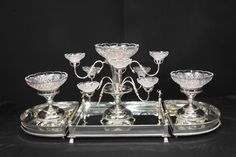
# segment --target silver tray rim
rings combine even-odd
[[[27,128],[25,128],[25,127],[21,125],[22,126],[20,126],[22,130],[26,133],[30,135],[41,137],[55,137],[53,138],[61,137],[65,137],[68,133],[68,131],[65,131],[65,133],[59,133],[49,134],[45,134],[33,132],[27,130]]]
[[[217,124],[213,127],[210,129],[203,131],[196,132],[184,133],[175,133],[174,130],[172,134],[177,137],[178,136],[191,136],[205,134],[213,131],[220,127],[222,123],[221,123],[220,119]]]
[[[131,127],[143,127],[150,127],[154,126],[164,131],[162,131],[154,133],[148,133],[142,132],[138,133],[132,132],[127,131],[127,133],[114,133],[116,134],[108,133],[101,133],[95,134],[84,131],[81,133],[75,130],[76,125],[75,121],[78,117],[78,112],[82,112],[81,107],[82,109],[82,105],[77,101],[57,101],[60,102],[64,102],[77,103],[70,118],[69,118],[66,126],[64,126],[60,128],[64,129],[64,133],[60,132],[50,133],[43,131],[40,132],[39,130],[35,131],[36,132],[30,130],[35,128],[27,128],[21,120],[21,129],[26,133],[34,136],[45,137],[66,137],[70,138],[83,137],[170,137],[170,134],[167,132],[166,127],[169,128],[168,130],[171,131],[171,135],[176,136],[190,136],[204,134],[211,132],[215,130],[220,127],[221,124],[220,117],[221,114],[218,108],[215,106],[206,102],[198,101],[197,102],[205,105],[211,109],[213,109],[215,113],[218,117],[213,120],[214,121],[213,126],[205,130],[189,132],[179,132],[181,131],[175,132],[173,128],[170,130],[172,126],[171,122],[166,126],[166,124],[161,124],[159,125],[155,124],[131,125]],[[180,102],[182,103],[187,101],[185,100],[179,100],[171,99],[169,100],[165,100],[163,101],[163,105],[165,105],[165,102],[170,101],[176,102]],[[101,125],[92,125],[84,126],[80,125],[79,127],[99,127],[103,128],[107,126],[105,126]],[[141,103],[143,102],[137,101],[122,101],[126,104],[133,103]],[[159,107],[155,105],[159,102],[157,101],[147,101],[146,103],[150,102],[149,107],[151,102],[156,107]],[[101,102],[104,108],[104,104],[110,104],[113,102]],[[35,106],[32,107],[27,109],[20,115],[21,116],[25,112],[30,109],[34,108]],[[109,127],[125,127],[121,125],[117,125],[115,126],[108,126]],[[167,119],[170,121],[169,117]],[[179,125],[174,125],[174,127]],[[43,104],[38,104],[41,105]],[[154,130],[149,130],[152,131]]]

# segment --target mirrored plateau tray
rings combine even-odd
[[[72,138],[79,137],[120,137],[125,136],[123,137],[129,136],[127,137],[134,136],[164,136],[163,131],[164,133],[164,125],[161,125],[162,121],[158,118],[159,112],[159,107],[157,102],[152,102],[150,101],[146,103],[142,102],[131,101],[129,102],[122,102],[122,106],[123,105],[132,112],[135,119],[134,125],[102,125],[100,121],[105,110],[115,104],[107,102],[103,102],[98,105],[97,106],[95,102],[91,102],[90,106],[87,111],[87,116],[85,121],[83,118],[83,107],[79,108],[79,109],[72,121],[72,125],[69,128],[69,133],[68,137]]]
[[[157,101],[149,101],[145,102],[135,101],[130,101],[122,102],[123,105],[133,113],[135,120],[133,125],[102,125],[101,123],[102,115],[106,109],[114,104],[110,102],[101,102],[98,106],[96,102],[86,102],[86,114],[84,114],[85,103],[79,106],[79,103],[74,101],[56,102],[54,105],[59,107],[65,110],[67,115],[64,121],[60,121],[56,126],[46,126],[36,118],[37,113],[44,108],[47,104],[41,104],[28,109],[20,115],[21,123],[21,127],[26,133],[37,136],[46,137],[66,137],[70,138],[70,143],[73,143],[75,138],[84,137],[163,137],[165,142],[168,142],[168,137],[175,136],[189,136],[202,134],[210,132],[214,130],[220,126],[220,111],[212,105],[204,102],[194,101],[195,104],[205,112],[207,116],[207,120],[203,123],[196,125],[176,125],[176,118],[177,110],[187,104],[187,100],[165,100],[162,104]]]
[[[155,101],[142,102],[138,101],[129,101],[121,103],[132,112],[135,119],[134,125],[101,125],[100,121],[105,110],[113,104],[108,102],[103,102],[98,105],[97,106],[95,102],[91,102],[88,108],[85,121],[83,114],[83,105],[79,108],[72,120],[72,123],[69,127],[69,132],[68,137],[70,138],[70,142],[73,143],[73,139],[79,137],[142,137],[149,136],[160,137],[164,137],[164,141],[168,142],[167,137],[174,136],[188,136],[202,134],[212,131],[219,127],[220,123],[220,113],[218,109],[212,105],[206,103],[194,101],[195,105],[199,106],[205,112],[207,116],[207,120],[203,124],[195,125],[175,125],[177,110],[187,104],[187,101],[183,100],[167,100],[162,104]]]
[[[61,119],[58,121],[50,122],[52,123],[45,122],[37,118],[37,114],[44,108],[48,105],[46,104],[40,104],[30,108],[25,111],[20,115],[21,125],[22,130],[27,133],[31,135],[43,137],[65,137],[68,132],[68,125],[71,119],[75,113],[78,109],[79,105],[77,101],[64,101],[60,102],[54,102],[53,106],[57,106],[59,107],[65,111],[65,118]]]

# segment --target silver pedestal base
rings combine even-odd
[[[206,119],[206,115],[204,111],[196,106],[194,105],[193,104],[191,108],[189,105],[185,105],[185,106],[179,109],[178,109],[176,117],[176,124],[181,125],[195,125],[202,124],[208,119]]]
[[[48,108],[48,104],[40,104],[28,109],[22,113],[20,117],[21,121],[21,127],[23,131],[27,133],[35,136],[48,137],[62,137],[66,136],[67,132],[67,128],[70,123],[71,118],[73,117],[79,106],[77,101],[64,101],[62,102],[54,102],[54,106],[60,110],[65,112],[64,113],[62,117],[57,117],[57,114],[54,112],[51,114],[45,114],[46,117],[43,119],[39,118],[40,113],[41,113],[45,112],[43,111]],[[55,114],[55,116],[52,116],[52,114]]]
[[[133,124],[135,120],[131,111],[127,109],[122,105],[114,105],[107,109],[106,109],[102,117],[101,122],[102,125],[133,125]]]
[[[52,106],[51,109],[48,105],[48,107],[46,107],[42,110],[39,112],[38,113],[37,118],[42,121],[46,122],[51,121],[59,121],[64,119],[65,117],[65,111],[62,109],[56,106]]]
[[[200,89],[192,89],[194,90],[189,89],[185,89],[181,88],[180,91],[185,94],[188,98],[188,103],[179,109],[178,109],[176,117],[176,124],[179,125],[192,125],[193,127],[192,129],[196,128],[198,125],[202,127],[205,126],[200,124],[202,124],[207,120],[206,115],[206,113],[196,105],[193,103],[193,99],[197,94],[202,92],[202,90]],[[188,127],[188,129],[191,129],[191,127]]]

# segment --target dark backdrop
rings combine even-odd
[[[167,50],[171,52],[162,65],[158,76],[160,80],[156,88],[163,90],[165,99],[184,97],[179,91],[178,86],[171,80],[169,75],[170,71],[180,69],[200,69],[212,71],[215,75],[213,81],[206,86],[204,91],[199,97],[234,95],[236,87],[235,80],[235,58],[236,12],[234,0],[184,0],[180,1],[168,0],[94,0],[52,0],[48,1],[40,0],[1,0],[0,28],[1,32],[0,65],[1,72],[0,91],[0,101],[12,101],[21,104],[36,104],[43,101],[43,97],[37,96],[36,91],[27,86],[23,78],[29,74],[41,71],[56,70],[66,71],[69,75],[67,82],[61,87],[61,93],[55,98],[58,100],[79,100],[80,95],[76,85],[80,80],[76,79],[72,69],[64,58],[64,53],[69,52],[86,52],[86,58],[82,61],[82,65],[90,65],[97,59],[103,59],[96,52],[94,48],[94,43],[109,42],[134,42],[140,44],[140,48],[137,54],[132,58],[138,60],[144,65],[148,65],[155,69],[156,67],[148,53],[149,50]],[[132,99],[133,95],[126,95],[124,99]],[[152,99],[156,99],[155,91],[152,95]],[[108,74],[108,70],[106,70],[101,74]],[[81,76],[82,72],[80,68]]]

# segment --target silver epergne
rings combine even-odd
[[[75,75],[79,80],[77,87],[82,95],[80,101],[64,101],[54,102],[53,99],[55,95],[59,93],[59,88],[64,84],[68,77],[67,73],[59,71],[53,71],[39,72],[25,77],[26,83],[31,87],[37,90],[39,95],[43,96],[47,101],[44,103],[33,106],[23,112],[20,116],[22,130],[27,133],[35,136],[46,137],[66,137],[70,139],[69,142],[73,143],[75,138],[86,137],[163,137],[164,142],[168,142],[168,138],[172,136],[188,136],[204,134],[212,131],[218,128],[221,124],[220,117],[220,111],[213,105],[207,103],[194,100],[195,96],[202,91],[203,86],[204,86],[213,79],[213,73],[201,70],[177,70],[170,73],[171,79],[180,86],[180,91],[187,96],[187,100],[161,100],[162,93],[160,89],[155,93],[154,88],[159,81],[158,74],[162,63],[169,53],[168,51],[149,51],[149,55],[154,59],[156,69],[152,69],[148,66],[143,66],[136,60],[131,57],[136,54],[140,45],[133,43],[101,43],[95,45],[95,49],[100,56],[102,56],[102,60],[96,60],[92,65],[86,66],[81,64],[86,54],[81,52],[77,53],[67,53],[64,55],[72,67]],[[134,92],[138,100],[126,101],[122,100],[122,96]],[[110,76],[105,74],[99,81],[97,76],[105,67],[111,70]],[[102,101],[104,94],[111,95],[114,100],[110,102]],[[150,101],[149,98],[152,93],[158,95],[158,101]],[[96,92],[100,93],[96,101],[91,101],[91,98],[95,96]],[[126,75],[129,69],[134,75]],[[140,90],[144,91],[144,95],[140,95]],[[82,76],[80,72],[86,73]]]
[[[196,95],[201,92],[202,92],[202,87],[212,80],[214,74],[208,71],[196,70],[176,70],[178,71],[173,71],[170,73],[171,77],[180,87],[180,91],[186,95],[188,99],[188,104],[179,109],[177,115],[176,123],[186,125],[184,124],[191,125],[198,124],[202,124],[207,120],[206,117],[206,113],[196,105],[195,105],[193,100]]]
[[[101,89],[100,95],[97,104],[99,104],[101,100],[104,93],[112,95],[114,99],[114,105],[105,110],[101,120],[102,125],[129,125],[133,124],[135,120],[131,111],[125,107],[122,103],[121,99],[123,95],[134,91],[139,100],[144,101],[148,101],[150,93],[153,89],[154,85],[158,82],[158,78],[154,76],[156,76],[159,71],[160,65],[168,54],[168,51],[150,51],[149,53],[151,57],[153,57],[154,61],[157,65],[157,71],[153,74],[148,74],[151,68],[142,66],[138,61],[130,59],[139,50],[139,45],[134,43],[103,43],[97,44],[95,46],[96,51],[105,59],[104,61],[100,60],[95,61],[92,66],[81,67],[88,74],[85,76],[80,76],[77,72],[77,67],[79,67],[81,60],[85,57],[85,53],[69,53],[65,54],[65,58],[69,60],[70,64],[73,66],[75,75],[80,79],[84,79],[88,78],[92,81],[82,82],[78,88],[84,93],[90,93],[91,96],[96,90]],[[111,71],[111,77],[105,76],[98,82],[93,80],[100,72],[103,68],[105,64],[109,64]],[[129,66],[133,73],[137,73],[138,76],[137,81],[140,86],[137,88],[135,82],[132,76],[127,76],[123,79],[123,75]],[[138,91],[142,86],[147,95],[145,99],[141,98]],[[81,88],[82,85],[86,86],[86,88]],[[135,67],[131,66],[134,64],[138,65]],[[103,83],[105,79],[107,82]],[[101,66],[97,66],[98,63]],[[88,86],[84,85],[87,84]]]
[[[47,101],[46,104],[48,105],[44,108],[39,112],[38,111],[37,117],[39,120],[50,123],[53,122],[62,120],[65,116],[65,114],[64,110],[54,105],[53,99],[55,95],[59,93],[59,90],[60,86],[64,84],[67,79],[68,76],[67,73],[58,71],[49,71],[45,72],[41,72],[29,75],[30,76],[25,77],[25,80],[28,85],[33,88],[37,90],[39,95],[43,96]]]

